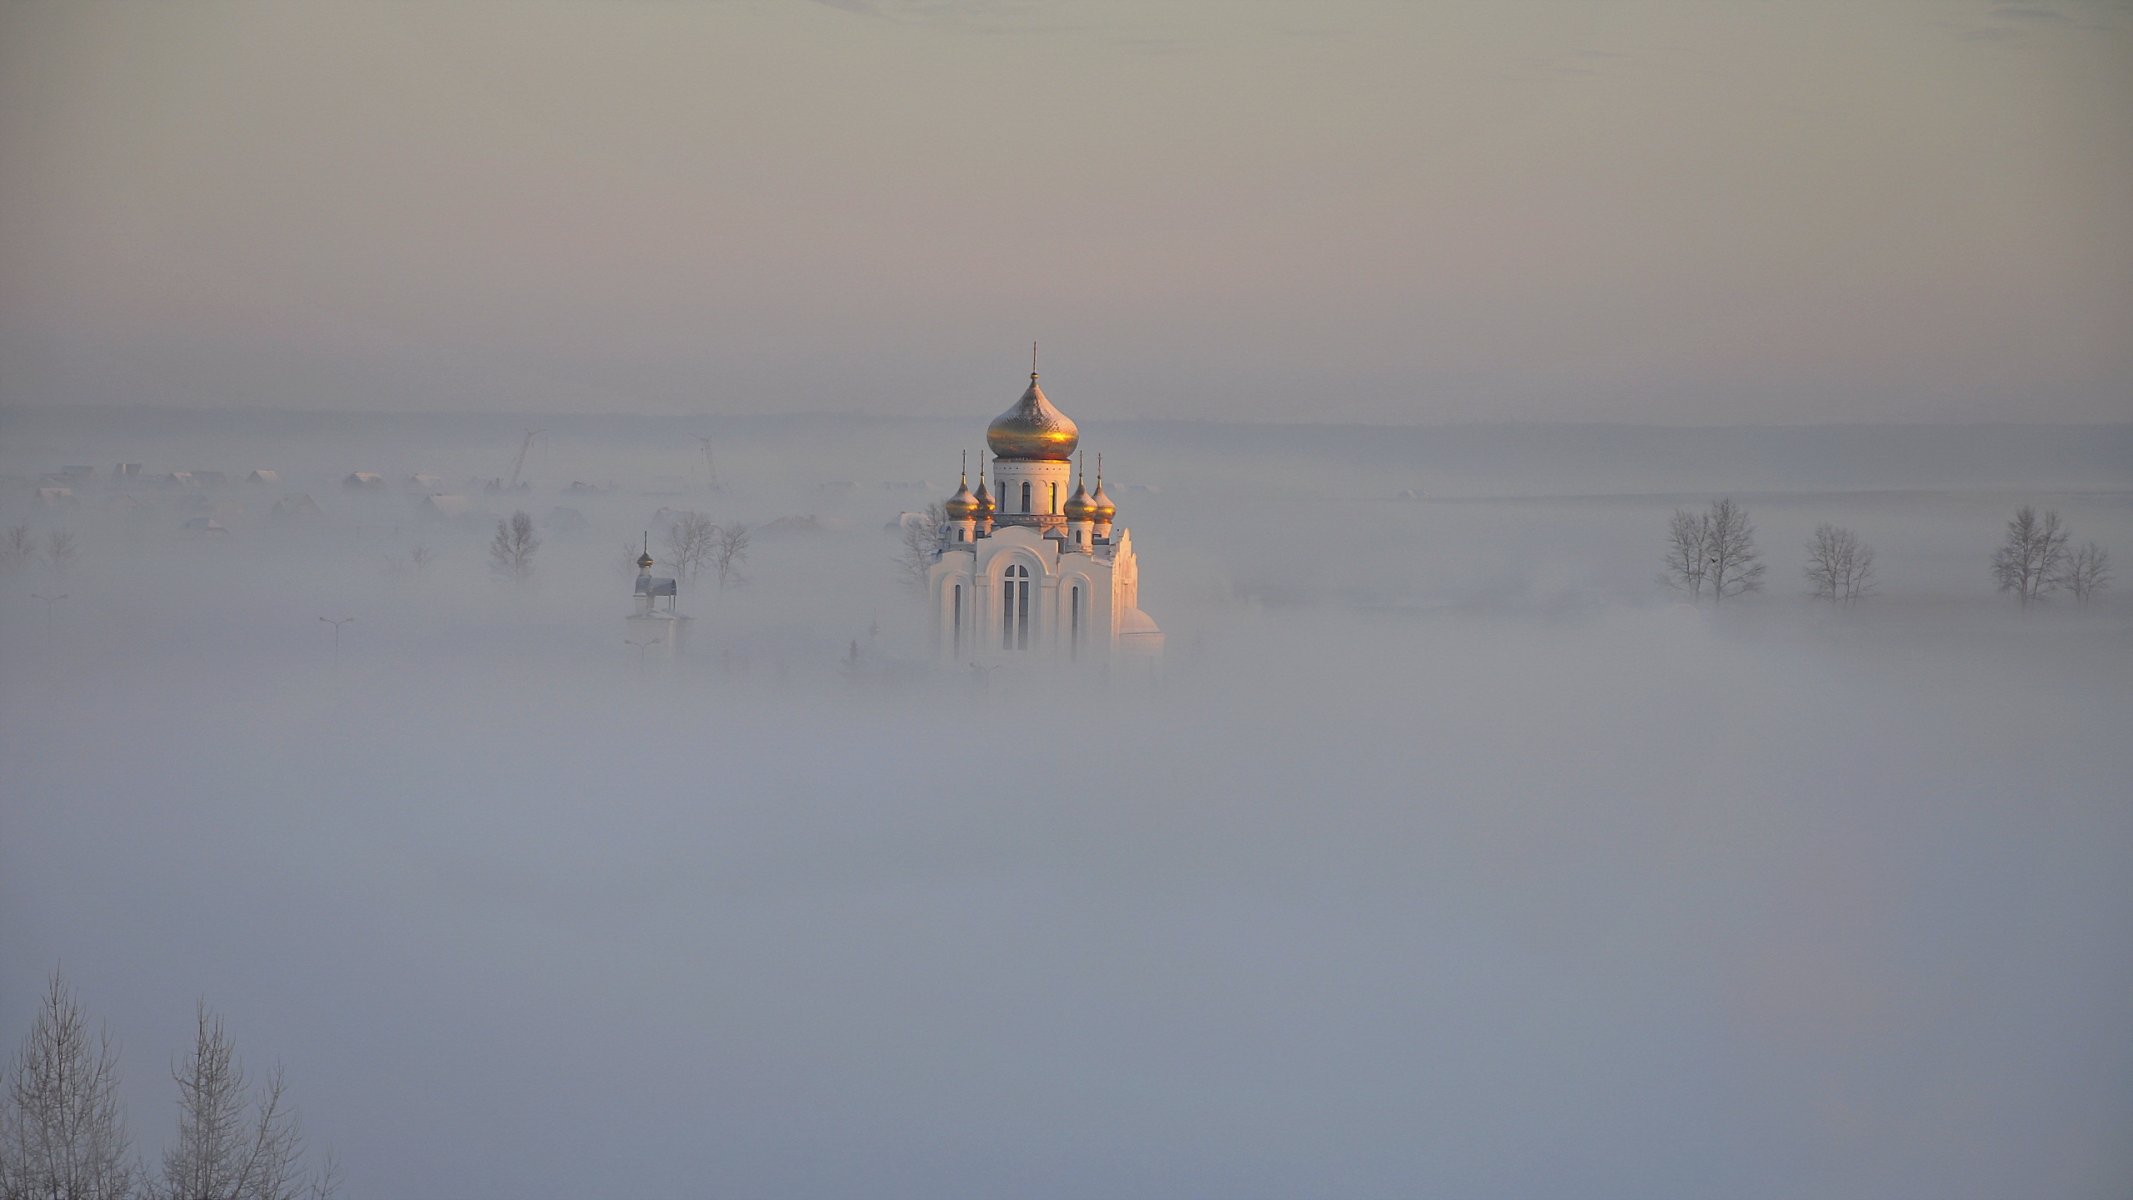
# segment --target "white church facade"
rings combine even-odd
[[[989,425],[985,439],[992,456],[989,486],[982,465],[977,491],[970,491],[967,474],[947,502],[940,554],[928,571],[927,588],[938,652],[949,661],[986,664],[1039,659],[1093,663],[1158,657],[1162,648],[1162,631],[1139,607],[1139,572],[1130,532],[1116,521],[1116,508],[1103,488],[1100,458],[1095,492],[1087,491],[1073,461],[1080,440],[1077,426],[1047,400],[1034,369],[1022,398]]]

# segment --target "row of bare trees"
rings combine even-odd
[[[751,527],[739,522],[718,523],[700,511],[682,512],[662,534],[663,547],[679,578],[692,583],[707,569],[713,573],[721,590],[741,581],[740,565],[746,560],[751,541]],[[530,514],[520,509],[499,522],[489,548],[490,565],[496,574],[515,583],[523,583],[533,576],[535,556],[543,544]],[[640,548],[634,544],[626,544],[626,561],[633,572]]]
[[[750,526],[738,522],[718,523],[702,512],[692,510],[681,513],[662,534],[663,545],[680,579],[691,583],[706,569],[712,571],[720,589],[741,581],[739,566],[746,558],[751,536]],[[633,561],[639,550],[631,546],[630,555]]]
[[[2094,540],[2069,550],[2070,533],[2057,510],[2045,510],[2041,515],[2031,506],[2023,505],[2007,523],[2005,539],[1992,558],[1992,573],[2001,590],[2013,592],[2024,608],[2049,593],[2064,587],[2083,605],[2108,586],[2112,577],[2107,553]]]
[[[1732,498],[1724,498],[1700,513],[1678,508],[1670,518],[1664,582],[1699,602],[1707,592],[1715,603],[1761,588],[1764,568],[1754,542],[1754,528],[1744,509]],[[2062,587],[2084,604],[2107,588],[2112,578],[2107,552],[2093,541],[2070,550],[2067,526],[2054,509],[2041,514],[2025,504],[2008,523],[2005,540],[1993,556],[1992,573],[2002,590],[2014,592],[2024,606]],[[1818,526],[1807,546],[1805,574],[1814,595],[1845,606],[1874,593],[1874,551],[1848,528],[1826,523]]]
[[[1760,589],[1765,567],[1754,544],[1754,528],[1744,508],[1730,497],[1715,502],[1703,513],[1677,508],[1670,521],[1664,581],[1698,601],[1708,592],[1714,603]]]
[[[88,1016],[56,972],[41,999],[33,1025],[8,1070],[0,1100],[0,1200],[324,1200],[338,1190],[338,1169],[329,1152],[317,1169],[306,1169],[303,1131],[277,1068],[253,1092],[219,1016],[200,1006],[194,1050],[171,1069],[179,1091],[179,1129],[164,1153],[160,1171],[149,1171],[134,1156],[121,1106],[115,1044],[104,1029],[91,1030]]]
[[[77,541],[71,532],[58,529],[50,530],[41,542],[27,524],[9,527],[0,537],[0,566],[12,571],[41,560],[54,571],[63,571],[72,565],[78,553]]]

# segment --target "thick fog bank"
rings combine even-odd
[[[55,963],[119,1037],[136,1141],[155,1154],[170,1132],[169,1054],[187,1044],[195,997],[220,1008],[248,1061],[282,1064],[315,1142],[335,1145],[357,1196],[1496,1195],[2122,1196],[2131,1153],[2133,812],[2133,609],[2119,590],[2083,609],[2060,596],[2023,614],[1984,569],[2013,503],[2056,504],[2083,537],[2133,556],[2127,492],[2057,477],[2023,491],[1870,494],[1871,480],[1751,499],[1770,573],[1766,593],[1713,609],[1670,600],[1656,581],[1666,514],[1712,495],[1661,471],[1626,480],[1614,499],[1403,499],[1270,449],[1258,475],[1140,460],[1120,501],[1170,653],[1153,677],[935,672],[884,521],[931,498],[879,486],[943,471],[880,461],[862,441],[827,438],[803,461],[743,441],[718,492],[687,475],[690,446],[613,442],[616,490],[565,498],[552,457],[531,496],[481,497],[486,515],[428,521],[405,494],[351,495],[315,467],[316,521],[272,521],[239,489],[226,535],[185,536],[171,495],[151,512],[10,507],[8,519],[79,534],[77,561],[26,564],[1,582],[0,1025],[18,1037]],[[642,666],[622,640],[629,581],[620,559],[661,505],[757,525],[744,582],[685,586],[699,641],[686,661]],[[1800,542],[1824,520],[1852,523],[1880,550],[1883,592],[1846,612],[1800,596]],[[550,524],[529,585],[490,578],[484,544],[511,507],[579,509],[585,527]],[[1047,697],[1041,721],[1000,711],[1032,687]],[[485,462],[478,447],[438,445],[442,463]]]

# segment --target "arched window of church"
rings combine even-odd
[[[1059,485],[1056,481],[1050,484],[1050,499],[1048,512],[1055,514],[1059,512],[1059,500],[1058,495]]]
[[[1081,646],[1083,623],[1083,589],[1077,584],[1070,590],[1070,656],[1078,659]]]
[[[1031,512],[1032,484],[1026,481],[1021,484],[1020,494],[1021,498],[1021,512],[1026,514]]]
[[[964,602],[963,589],[959,583],[952,587],[952,610],[953,646],[955,651],[959,656],[962,650],[964,626]]]
[[[1030,571],[1025,565],[1017,564],[1007,568],[1003,576],[1002,648],[1014,650],[1026,649],[1029,641],[1030,596]]]

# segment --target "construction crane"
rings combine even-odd
[[[710,491],[716,493],[719,489],[717,475],[711,447],[711,438],[700,435],[699,439],[707,468]]]
[[[515,491],[518,487],[521,473],[534,439],[544,431],[540,429],[533,429],[526,433],[517,454],[509,480],[505,487],[505,491]]]

